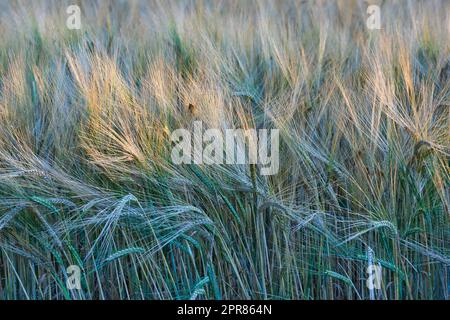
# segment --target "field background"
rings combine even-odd
[[[9,0],[0,2],[0,299],[449,299],[450,278],[449,168],[450,44],[450,1],[381,1],[381,31],[366,28],[367,1],[29,1]],[[211,128],[276,128],[280,130],[280,172],[272,176],[260,176],[255,166],[235,165],[173,165],[170,156],[171,148],[170,133],[177,128],[189,128],[196,119]],[[368,265],[382,266],[382,288],[371,293],[366,285]],[[81,9],[81,30],[66,29],[66,6],[78,3]],[[72,264],[82,267],[82,290],[68,290],[66,268]]]

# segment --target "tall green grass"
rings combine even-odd
[[[448,299],[450,286],[449,159],[450,2],[444,0],[384,2],[381,8],[382,30],[368,30],[365,25],[367,3],[356,1],[88,1],[80,1],[83,30],[68,30],[65,25],[67,1],[10,1],[0,3],[0,299]],[[195,119],[212,128],[280,128],[280,173],[261,177],[254,166],[232,165],[174,165],[171,161],[170,131],[190,127]],[[365,283],[369,264],[382,266],[382,288],[371,293]],[[73,264],[82,267],[82,290],[68,290],[66,268]]]

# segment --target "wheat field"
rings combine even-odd
[[[293,1],[245,0],[213,1],[107,1],[7,0],[0,2],[0,300],[103,299],[448,299],[450,295],[450,195],[449,146],[450,66],[450,1]],[[276,128],[280,131],[279,173],[264,177],[251,165],[176,165],[172,162],[170,133],[177,128],[190,128],[195,120],[211,128]],[[81,30],[66,27],[68,5],[77,4],[81,11]],[[368,4],[380,7],[381,29],[371,30],[366,26]],[[69,265],[81,268],[81,289],[68,289]],[[370,289],[367,284],[373,264],[381,269],[380,288]]]

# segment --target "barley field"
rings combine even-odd
[[[381,299],[449,299],[450,293],[450,134],[450,0],[408,1],[306,1],[282,0],[114,1],[6,0],[0,2],[0,300],[107,299]],[[279,130],[279,171],[274,175],[260,175],[258,165],[232,164],[173,164],[171,133],[178,128],[190,128],[195,120],[210,128],[262,128]],[[73,29],[67,26],[69,5],[79,5],[81,28]],[[369,29],[367,7],[374,3],[380,10],[380,28]],[[70,287],[71,265],[80,268],[80,289]],[[376,274],[378,287],[368,285]]]

